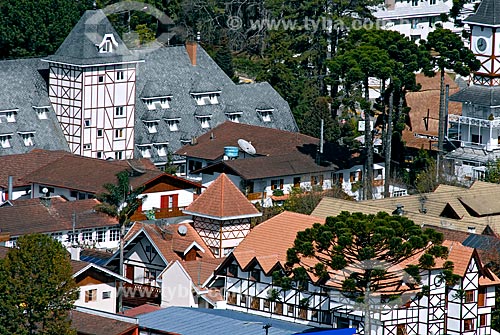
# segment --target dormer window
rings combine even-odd
[[[10,141],[12,134],[2,134],[4,135],[0,135],[0,146],[5,149],[6,148],[10,148],[11,146]]]
[[[272,117],[273,109],[257,109],[257,111],[259,114],[263,122],[271,122],[272,120],[271,115]]]
[[[166,122],[168,126],[170,131],[174,132],[179,130],[179,123],[180,119],[176,118],[177,119],[166,119]]]
[[[169,102],[171,101],[171,97],[158,97],[156,98],[147,98],[143,99],[147,106],[148,110],[154,110],[158,107],[162,109],[166,109],[170,108]]]
[[[34,144],[33,140],[34,134],[34,132],[19,132],[18,134],[20,135],[23,140],[25,146],[33,146]]]
[[[149,133],[152,134],[157,133],[157,127],[159,120],[154,120],[152,121],[144,121],[144,123],[147,128]]]
[[[218,96],[220,95],[220,91],[216,91],[218,92],[197,93],[191,93],[191,94],[195,99],[196,103],[200,106],[205,105],[211,105],[218,104]]]
[[[102,41],[99,45],[97,45],[100,54],[101,53],[112,53],[113,51],[113,47],[118,47],[118,44],[115,39],[113,35],[114,34],[105,34],[105,35]]]
[[[229,112],[231,113],[226,113],[227,118],[231,121],[237,123],[241,122],[239,121],[241,117],[242,112]]]
[[[34,107],[35,110],[38,118],[40,120],[44,120],[48,118],[48,108],[46,107]]]
[[[156,149],[158,156],[162,157],[167,156],[167,149],[168,143],[155,143],[154,146]]]
[[[197,117],[199,120],[202,128],[210,128],[210,116],[197,116]]]
[[[151,153],[150,148],[151,150],[151,145],[138,145],[138,147],[140,151],[143,158],[149,158],[151,157]]]
[[[16,115],[17,111],[15,110],[10,110],[8,111],[0,111],[0,122],[2,122],[7,121],[5,122],[11,123],[16,122]]]

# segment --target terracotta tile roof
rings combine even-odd
[[[286,253],[289,248],[293,246],[294,241],[298,232],[310,227],[315,223],[324,223],[324,219],[311,216],[286,211],[254,227],[247,236],[235,249],[232,253],[242,269],[245,269],[252,261],[254,257],[267,275],[277,265],[283,265],[286,261]]]
[[[70,315],[73,328],[76,329],[78,334],[93,335],[119,335],[126,334],[138,328],[137,324],[117,320],[110,318],[82,312],[75,310],[71,310]]]
[[[227,121],[201,136],[197,138],[197,145],[186,145],[179,149],[176,154],[210,160],[216,160],[224,155],[224,147],[229,146],[238,146],[237,139],[244,139],[252,143],[256,150],[258,155],[262,155],[271,156],[296,151],[296,148],[307,144],[317,146],[320,139],[298,133],[274,129]]]
[[[192,261],[188,261],[181,263],[181,264],[191,278],[191,279],[196,286],[201,289],[203,285],[213,274],[215,270],[222,262],[225,258],[216,258],[214,259],[208,259]]]
[[[46,207],[40,198],[12,201],[13,206],[6,206],[0,207],[0,229],[4,232],[8,232],[13,236],[18,236],[33,233],[47,233],[67,230],[71,230],[73,226],[72,220],[75,213],[76,217],[76,229],[88,228],[107,227],[117,225],[116,219],[110,217],[103,213],[95,212],[94,207],[100,202],[95,199],[91,199],[75,201],[67,201],[60,197],[50,197],[50,206]]]
[[[70,260],[71,265],[73,273],[74,274],[75,274],[83,269],[91,263],[83,261],[74,260]]]
[[[117,182],[116,175],[120,172],[126,170],[133,171],[127,161],[109,161],[73,155],[66,155],[35,171],[24,177],[30,182],[87,192],[95,194],[101,193],[106,191],[102,186],[107,183],[115,184]],[[136,188],[157,177],[164,173],[152,166],[150,161],[145,159],[138,162],[132,163],[135,167],[139,167],[144,173],[135,175],[130,178],[130,184]]]
[[[445,240],[456,241],[462,243],[470,236],[470,233],[451,229],[446,228],[433,225],[429,225],[425,224],[422,227],[422,229],[430,228],[434,230],[443,234]]]
[[[151,304],[144,304],[131,309],[126,310],[122,313],[126,316],[132,317],[136,317],[136,316],[153,312],[162,309],[159,306]]]
[[[255,207],[229,178],[226,174],[222,173],[214,182],[209,185],[207,189],[184,210],[184,213],[198,216],[222,219],[245,217],[251,217],[260,216],[261,214]]]
[[[204,260],[215,258],[208,247],[191,225],[187,224],[173,224],[163,227],[159,227],[158,225],[139,222],[135,222],[125,236],[125,243],[129,242],[142,230],[148,234],[154,244],[158,247],[159,251],[167,262],[172,262],[176,260],[183,261],[181,254],[195,241],[205,252],[198,251],[198,257]],[[183,236],[178,233],[178,227],[182,225],[187,228],[187,233]]]
[[[465,275],[468,266],[474,253],[474,248],[467,247],[458,242],[454,241],[445,240],[442,245],[447,247],[449,252],[447,260],[436,259],[436,264],[435,268],[442,268],[445,261],[452,261],[454,265],[453,272],[461,276]]]
[[[25,178],[26,176],[34,171],[55,161],[66,155],[71,155],[67,152],[63,151],[52,151],[37,149],[35,149],[28,153],[12,155],[0,156],[0,187],[7,188],[8,184],[8,176],[13,176],[13,181],[14,187],[26,186],[30,184]]]
[[[403,139],[408,147],[419,149],[436,150],[438,132],[440,85],[440,77],[437,73],[435,77],[427,77],[421,73],[416,75],[416,81],[422,85],[421,91],[415,92],[408,92],[406,95],[406,101],[411,110],[409,114],[409,124],[403,132]],[[462,104],[450,101],[448,110],[449,114],[461,115],[462,111]],[[459,91],[459,87],[447,73],[445,76],[445,84],[450,85],[450,95]],[[417,134],[436,137],[436,139],[423,138],[415,136]]]

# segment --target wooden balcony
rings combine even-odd
[[[373,186],[377,187],[379,186],[383,186],[384,184],[384,180],[382,179],[376,179],[378,180],[373,180]]]
[[[124,288],[123,303],[125,306],[134,307],[142,305],[148,303],[157,304],[159,305],[161,301],[161,288],[153,286],[142,284],[138,284],[136,283],[132,284],[124,283]]]
[[[264,199],[266,198],[263,192],[256,192],[254,193],[250,193],[247,195],[247,199],[251,201],[259,200]]]
[[[184,216],[186,215],[181,211],[186,208],[185,205],[184,207],[164,208],[157,208],[155,211],[155,218],[158,219],[177,217]],[[147,219],[146,215],[142,212],[135,212],[131,219],[133,221],[140,221],[147,220]]]

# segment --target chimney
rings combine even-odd
[[[71,256],[71,260],[81,261],[80,260],[80,256],[81,248],[79,247],[72,246],[68,249],[69,251]]]
[[[197,42],[192,41],[188,41],[187,43],[186,41],[186,49],[192,65],[194,66],[198,65],[196,64],[197,54]]]
[[[8,190],[7,195],[5,199],[6,200],[13,200],[13,178],[12,176],[8,176]]]

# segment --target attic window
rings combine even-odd
[[[105,34],[105,35],[102,41],[99,45],[97,45],[100,54],[101,53],[112,53],[113,51],[113,47],[117,47],[118,45],[113,35],[114,34]]]
[[[9,123],[17,122],[16,121],[16,115],[17,111],[13,110],[9,110],[11,111],[0,111],[0,123],[4,121],[4,120]]]
[[[147,128],[149,133],[152,134],[157,133],[157,129],[158,121],[156,120],[152,121],[144,121],[144,123]]]
[[[174,132],[179,130],[179,123],[180,119],[166,119],[166,122],[168,126],[170,131]]]
[[[220,94],[220,90],[216,92],[196,93],[192,93],[192,95],[195,99],[196,103],[200,106],[205,105],[211,105],[218,104],[218,97]]]
[[[162,157],[167,156],[167,147],[168,143],[155,143],[154,146],[156,149],[158,156]]]
[[[204,128],[210,128],[210,120],[211,116],[197,116],[201,124],[201,127]]]
[[[259,114],[263,122],[270,122],[272,121],[271,117],[274,110],[272,109],[257,109],[257,111]]]
[[[141,152],[142,157],[145,158],[150,158],[151,156],[151,145],[138,145],[138,147]]]
[[[34,144],[33,142],[34,132],[19,132],[19,134],[22,138],[25,146],[33,146]]]
[[[226,113],[227,118],[231,121],[237,123],[241,122],[239,120],[241,117],[242,112],[233,112],[229,113]]]
[[[44,107],[45,108],[35,108],[36,110],[37,116],[39,120],[43,120],[48,118],[48,109]]]
[[[10,137],[11,139],[12,134],[8,134],[4,135],[0,135],[0,146],[3,148],[10,148],[11,146],[10,141]]]
[[[149,110],[155,110],[158,106],[162,109],[166,109],[170,108],[169,102],[171,101],[171,97],[166,96],[164,97],[151,98],[143,99],[143,100]]]

